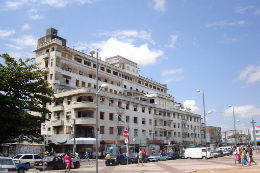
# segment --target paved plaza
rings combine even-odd
[[[234,164],[233,156],[230,157],[228,156],[223,157],[205,160],[203,159],[181,159],[164,161],[144,163],[144,166],[139,165],[135,164],[124,165],[114,166],[105,166],[104,160],[99,160],[99,173],[196,173],[234,173],[232,172],[239,173],[260,173],[260,164],[249,166],[243,166],[240,164]],[[80,169],[73,169],[69,172],[74,172],[95,173],[96,171],[95,160],[85,161],[87,160],[82,160]],[[260,154],[254,154],[254,158],[256,162],[260,163]],[[27,173],[40,172],[34,169],[30,169]],[[64,172],[64,170],[57,170],[53,171],[45,171],[49,173],[54,172]]]

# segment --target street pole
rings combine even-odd
[[[257,146],[257,145],[255,133],[255,127],[254,123],[256,123],[253,119],[252,117],[252,122],[251,122],[253,126],[253,132],[254,144],[256,148]]]
[[[199,90],[197,90],[197,92],[201,92],[203,96],[203,103],[204,117],[204,127],[205,125],[204,134],[204,138],[206,141],[206,160],[207,158],[207,144],[206,131],[206,120],[205,107],[204,94],[204,92]]]
[[[75,118],[74,120],[74,125],[73,123],[74,129],[74,135],[73,133],[74,137],[73,143],[74,141],[73,146],[73,152],[75,157],[75,151],[76,147],[75,140],[76,135],[75,122]]]
[[[234,136],[235,142],[235,147],[236,145],[236,131],[235,118],[234,109],[234,105],[233,107],[233,111],[234,125],[234,134],[235,132]]]
[[[98,86],[98,71],[99,67],[98,62],[98,50],[97,48],[96,63],[96,92],[97,90],[96,95],[96,173],[98,173],[98,129],[99,131],[98,126],[98,89],[99,91]]]

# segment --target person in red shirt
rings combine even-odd
[[[65,162],[66,163],[66,167],[65,171],[66,173],[68,169],[70,172],[70,167],[71,159],[69,151],[65,156],[63,162],[64,163]]]

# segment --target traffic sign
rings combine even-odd
[[[124,140],[125,144],[128,144],[128,138],[124,138],[126,139]]]
[[[126,139],[129,135],[129,132],[128,131],[124,131],[123,134],[123,135]]]
[[[134,143],[136,140],[136,138],[133,138]]]
[[[47,135],[47,123],[41,123],[41,135]]]

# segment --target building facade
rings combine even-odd
[[[99,59],[98,67],[95,57],[66,46],[66,39],[62,38],[58,36],[58,30],[51,28],[46,30],[46,36],[38,39],[37,49],[35,50],[36,56],[36,62],[39,67],[46,69],[49,73],[44,77],[51,85],[55,92],[55,102],[45,105],[52,113],[47,115],[48,136],[48,140],[56,152],[66,152],[76,145],[76,151],[82,153],[89,151],[95,151],[96,147],[103,151],[111,150],[117,153],[124,145],[123,131],[129,130],[129,144],[132,145],[146,147],[148,152],[154,149],[158,150],[167,145],[186,145],[191,144],[198,145],[205,144],[203,129],[203,124],[200,115],[190,112],[190,109],[184,108],[182,104],[176,103],[173,96],[167,93],[167,85],[156,82],[151,79],[139,75],[138,64],[118,55],[114,57],[108,58],[104,61]],[[107,84],[108,87],[101,90],[98,95],[98,117],[96,117],[96,87],[101,88],[99,87],[103,84]],[[99,130],[98,138],[99,147],[95,145],[96,136],[95,133],[97,127]],[[96,126],[96,118],[98,118],[99,126]],[[97,67],[99,72],[99,76],[96,76]],[[96,79],[100,85],[96,86]]]
[[[214,144],[216,145],[214,146],[220,146],[218,145],[222,143],[221,128],[221,127],[206,126],[206,137],[207,143]]]

